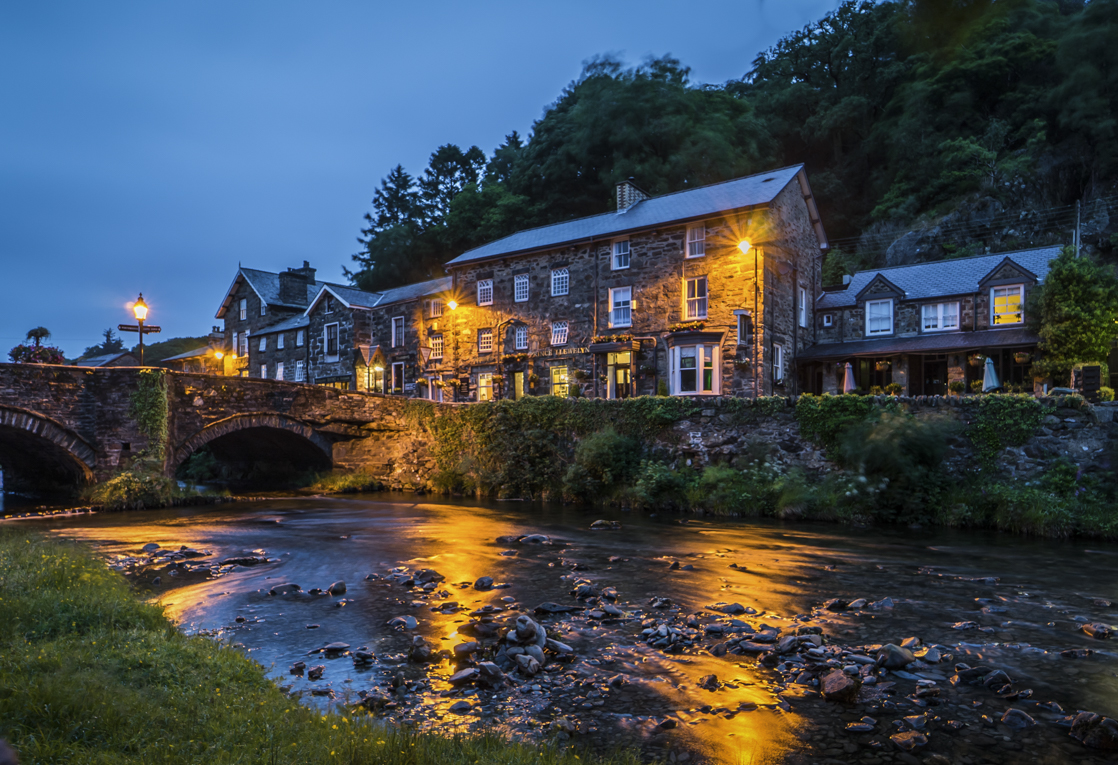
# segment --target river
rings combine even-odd
[[[371,495],[280,499],[195,508],[18,521],[93,544],[163,605],[182,629],[237,644],[307,703],[341,707],[372,691],[382,716],[442,731],[495,728],[526,739],[560,735],[591,747],[638,745],[647,759],[725,762],[1106,762],[1106,757],[1069,736],[1067,716],[1082,710],[1118,716],[1118,663],[1108,641],[1091,638],[1082,625],[1118,622],[1118,546],[1104,543],[1035,541],[982,532],[917,529],[863,529],[817,524],[688,519],[590,508]],[[493,690],[472,683],[451,687],[452,662],[417,664],[405,658],[418,634],[438,652],[475,638],[458,634],[487,605],[495,622],[526,614],[575,651],[530,677],[511,670],[508,683]],[[859,697],[846,703],[822,699],[816,660],[858,671],[848,654],[873,657],[876,646],[913,637],[936,650],[899,672],[862,670]],[[742,634],[763,642],[766,627],[779,629],[781,637],[820,628],[827,640],[822,649],[806,642],[765,668],[752,650],[733,653]],[[1005,670],[1013,687],[953,684],[959,663]],[[184,546],[210,554],[152,567],[139,550],[150,542],[172,551]],[[443,576],[426,590],[401,583],[423,568]],[[641,633],[663,626],[680,637],[667,648]],[[534,609],[545,601],[582,608],[569,614],[538,615]],[[317,682],[288,670],[297,661],[326,668]],[[581,583],[591,595],[612,586],[617,598],[578,599],[570,593]],[[345,595],[306,595],[339,580],[348,584]],[[1012,706],[1036,723],[1019,728],[1002,715]],[[216,561],[257,555],[258,565],[217,567]],[[303,594],[270,596],[270,587],[298,582]],[[831,599],[868,602],[833,612],[821,606]],[[349,643],[348,653],[309,653],[331,642]],[[357,666],[350,655],[360,648],[376,655],[372,664]],[[728,614],[710,609],[718,603],[740,604],[747,613]],[[415,630],[387,625],[399,615],[418,620]],[[551,544],[521,543],[516,536],[546,534]],[[590,530],[598,519],[618,521],[620,530]],[[496,580],[493,590],[472,585],[484,575]],[[866,731],[845,730],[869,715]],[[1060,652],[1077,649],[1092,655],[1071,659]],[[889,739],[904,730],[911,734],[904,744]],[[450,707],[468,701],[465,714]]]

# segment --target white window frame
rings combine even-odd
[[[751,319],[751,315],[747,313],[737,313],[736,317],[737,345],[746,345],[750,339],[748,328]]]
[[[784,383],[785,367],[785,357],[783,345],[774,343],[773,346],[773,363],[772,367],[773,375],[773,385],[779,385]]]
[[[267,364],[260,364],[260,379],[267,379],[268,376],[267,371]]]
[[[391,366],[391,392],[394,394],[403,394],[405,382],[405,366],[404,362],[393,362]]]
[[[493,305],[493,279],[485,279],[477,281],[477,301],[479,306]]]
[[[514,302],[520,303],[529,301],[529,288],[530,284],[529,275],[525,274],[514,275]]]
[[[493,401],[493,372],[479,372],[478,376],[477,391],[477,402]]]
[[[234,331],[232,334],[232,352],[235,357],[240,351],[240,337],[238,332]]]
[[[881,300],[870,300],[865,302],[865,333],[867,337],[874,336],[892,335],[894,331],[893,327],[894,323],[893,299],[883,299]],[[875,331],[871,330],[871,306],[879,305],[884,304],[888,306],[888,325],[886,329]]]
[[[277,350],[283,350],[285,346],[284,337],[285,333],[279,332],[281,333],[277,333]]]
[[[305,343],[305,337],[304,330],[298,330],[296,334],[296,347],[302,347]]]
[[[564,267],[551,270],[551,296],[564,296],[569,294],[569,268]]]
[[[430,359],[435,360],[440,360],[443,358],[444,340],[443,336],[440,332],[439,334],[433,334],[428,337],[429,343],[429,347],[431,351],[430,355]]]
[[[1024,284],[992,286],[989,293],[990,313],[990,327],[996,327],[1010,325],[1018,325],[1024,323]],[[997,292],[1003,291],[1007,298],[1012,290],[1018,295],[1017,310],[998,314],[996,304]],[[998,317],[1002,315],[1018,315],[1017,321],[998,321]]]
[[[250,332],[244,332],[241,336],[240,341],[240,345],[239,354],[244,357],[248,357],[249,337]]]
[[[611,270],[621,270],[628,269],[631,264],[631,244],[629,238],[614,240],[611,245]]]
[[[669,349],[669,373],[671,394],[677,396],[721,395],[721,346],[716,343],[699,343],[701,344],[675,346]],[[682,383],[683,371],[682,358],[695,358],[695,390],[685,391]],[[708,354],[710,358],[711,384],[710,389],[705,386],[704,373],[708,368],[706,364]]]
[[[808,328],[808,322],[807,297],[807,289],[799,285],[797,288],[798,304],[798,314],[799,326],[802,328]]]
[[[443,300],[439,298],[430,300],[430,308],[429,312],[430,318],[440,318],[443,314],[445,305]]]
[[[396,348],[405,344],[404,339],[405,331],[404,322],[405,316],[396,316],[391,319],[391,347]]]
[[[478,330],[477,341],[478,353],[492,353],[494,346],[494,334],[492,328],[482,328]]]
[[[688,225],[686,230],[685,257],[688,259],[705,257],[706,229],[704,223],[696,224]]]
[[[300,360],[296,361],[295,378],[296,382],[305,382],[305,362]]]
[[[570,368],[566,365],[554,365],[549,370],[550,391],[551,395],[566,397],[570,395]]]
[[[265,316],[266,314],[266,303],[263,301],[261,301],[260,308],[260,316]]]
[[[922,304],[921,309],[921,332],[940,332],[960,329],[960,306],[959,301],[933,304]],[[946,307],[954,307],[954,324],[948,327],[945,322],[945,311]],[[929,326],[929,319],[933,321],[933,326]],[[935,312],[928,312],[931,308]]]
[[[827,313],[822,315],[822,327],[828,328],[833,326],[833,314]]]
[[[323,329],[323,351],[326,361],[331,362],[335,362],[339,360],[340,356],[340,323],[334,322],[325,325]],[[333,354],[330,351],[330,330],[332,326],[335,331],[335,339],[336,347]]]
[[[239,319],[243,321],[247,320],[247,299],[241,298],[239,305]]]
[[[608,323],[610,328],[632,327],[633,302],[632,297],[633,288],[629,286],[609,289],[609,306]],[[623,300],[619,299],[622,292],[627,296]]]
[[[275,379],[279,381],[283,381],[285,379],[284,374],[284,362],[276,362],[276,370]]]
[[[258,349],[259,352],[265,352],[267,349],[267,340],[266,336],[261,336],[259,340]]]
[[[514,346],[515,350],[528,350],[528,326],[520,324],[514,327]]]
[[[567,345],[569,338],[569,322],[565,320],[553,322],[551,326],[551,346],[562,346]]]
[[[705,320],[708,316],[709,290],[709,283],[706,275],[685,278],[683,291],[685,315],[687,321]],[[700,282],[702,286],[702,295],[698,295]],[[693,284],[695,295],[691,295]]]

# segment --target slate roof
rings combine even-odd
[[[887,356],[903,354],[939,353],[981,350],[985,348],[1031,346],[1037,344],[1038,338],[1036,334],[1025,328],[1018,327],[1013,329],[1002,329],[924,334],[910,337],[880,338],[851,342],[816,345],[798,354],[797,361],[835,361],[857,356]]]
[[[280,300],[280,286],[278,273],[240,267],[238,273],[228,291],[217,313],[215,318],[223,318],[231,303],[233,291],[236,287],[238,280],[243,278],[258,295],[264,303],[270,306],[279,306],[301,310],[319,293],[322,287],[328,285],[341,287],[332,283],[320,281],[308,282],[307,289],[307,302],[298,305],[285,303]]]
[[[966,295],[978,291],[980,281],[1007,258],[1037,276],[1038,282],[1042,283],[1048,271],[1050,261],[1059,255],[1061,247],[1053,246],[964,258],[863,271],[855,274],[846,289],[824,292],[816,302],[816,309],[855,307],[858,294],[879,274],[905,292],[903,300],[921,300],[944,296]]]
[[[184,360],[201,357],[206,355],[217,349],[211,344],[166,358],[160,363],[171,361]]]
[[[447,291],[452,287],[452,279],[450,276],[406,285],[378,292],[367,292],[356,288],[330,284],[324,284],[303,314],[308,315],[327,290],[351,308],[367,310],[377,307],[385,306]]]
[[[309,325],[309,319],[305,314],[301,313],[294,316],[288,317],[279,322],[257,330],[253,334],[253,336],[290,331],[308,327]]]
[[[122,351],[98,356],[85,358],[78,361],[76,366],[89,367],[98,367],[105,366],[125,356],[136,358],[130,351]],[[138,358],[136,362],[138,365]]]
[[[802,164],[755,175],[642,200],[621,212],[611,212],[522,231],[468,251],[449,261],[448,266],[460,265],[469,262],[547,248],[592,238],[607,237],[671,222],[701,219],[731,210],[747,208],[768,204],[803,170]]]

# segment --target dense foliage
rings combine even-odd
[[[1087,257],[1077,257],[1072,248],[1065,248],[1057,259],[1052,261],[1044,283],[1032,291],[1028,315],[1035,324],[1040,340],[1038,347],[1042,357],[1034,364],[1034,373],[1041,377],[1052,377],[1060,384],[1068,384],[1072,367],[1084,364],[1104,364],[1118,337],[1118,281],[1113,268],[1100,266]],[[1103,381],[1108,378],[1104,369]]]
[[[954,257],[981,252],[995,235],[1001,244],[1022,246],[1068,232],[1068,220],[1019,214],[1113,195],[1118,167],[1118,0],[845,0],[838,9],[759,55],[743,78],[720,85],[692,83],[687,66],[667,56],[629,69],[610,57],[594,58],[534,125],[527,140],[513,132],[489,157],[477,147],[440,146],[418,179],[395,167],[377,190],[352,277],[362,287],[374,289],[443,273],[440,264],[465,250],[525,228],[610,210],[614,183],[630,177],[649,193],[660,194],[800,162],[805,163],[830,236],[841,244],[827,260],[828,284],[880,257],[889,243],[920,222],[960,208],[979,211],[948,226],[941,245],[920,257]],[[1095,243],[1110,249],[1111,239],[1097,226]]]
[[[166,359],[179,354],[205,347],[209,344],[209,336],[201,336],[197,337],[188,337],[170,338],[166,340],[150,344],[145,341],[143,361],[145,365],[157,365]],[[130,352],[138,357],[140,344],[136,343],[131,347]]]
[[[102,342],[86,348],[83,352],[81,358],[88,358],[115,353],[120,353],[124,351],[124,343],[122,339],[114,333],[113,328],[108,328],[101,334],[104,338]]]
[[[50,346],[18,344],[9,351],[9,359],[14,363],[62,364],[66,362],[61,348]]]

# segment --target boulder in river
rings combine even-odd
[[[469,667],[455,673],[448,678],[448,682],[452,685],[457,686],[464,685],[475,681],[480,676],[480,670],[474,667]]]
[[[534,612],[538,614],[553,614],[568,613],[582,611],[583,607],[561,605],[553,602],[544,602],[535,607]]]
[[[334,642],[326,645],[323,649],[325,653],[334,655],[343,653],[351,647],[348,643],[340,642]]]
[[[615,520],[598,520],[593,522],[589,527],[593,530],[620,530],[622,527],[620,522]]]
[[[323,676],[325,669],[325,665],[316,665],[307,670],[307,678],[312,681],[317,681]]]
[[[518,541],[523,544],[541,544],[548,545],[552,544],[552,540],[549,536],[541,534],[533,534],[521,537]]]
[[[821,690],[825,698],[832,701],[843,702],[853,701],[858,692],[858,682],[840,669],[836,669],[823,676],[821,680]]]
[[[347,590],[346,585],[344,581],[339,581],[332,583],[327,589],[328,593],[335,596],[345,594]]]
[[[147,543],[141,548],[142,552],[149,553],[153,553],[161,549],[159,544],[155,543]]]
[[[481,591],[489,590],[493,587],[494,581],[492,577],[484,576],[476,580],[473,585],[474,589]]]
[[[500,668],[493,662],[479,662],[477,666],[479,673],[477,681],[482,684],[491,687],[495,687],[501,684],[504,679],[504,674]]]
[[[293,594],[294,593],[301,592],[302,588],[297,583],[286,583],[275,585],[269,590],[269,595],[273,596]]]
[[[878,666],[891,670],[895,670],[902,669],[912,663],[915,659],[913,653],[907,649],[898,646],[894,644],[886,644],[879,649],[876,662]]]
[[[451,705],[448,709],[449,713],[460,715],[468,714],[472,708],[471,704],[468,701],[462,700]]]
[[[927,744],[927,737],[922,733],[915,731],[907,731],[891,735],[890,739],[899,750],[906,752],[910,752],[917,748]]]
[[[399,629],[403,629],[412,630],[417,628],[419,624],[418,620],[412,616],[399,616],[391,619],[387,622],[387,626]]]
[[[1091,712],[1080,712],[1073,721],[1071,728],[1070,735],[1083,743],[1086,747],[1107,751],[1118,751],[1118,722]]]
[[[714,691],[718,689],[721,684],[715,674],[709,674],[700,678],[697,684],[699,688],[709,691]]]
[[[1085,624],[1081,628],[1083,632],[1092,637],[1098,639],[1107,639],[1111,637],[1112,631],[1108,625],[1098,622]]]
[[[422,569],[414,573],[413,578],[415,582],[422,585],[430,583],[443,582],[446,578],[434,569]]]
[[[1035,726],[1036,722],[1032,717],[1023,711],[1015,708],[1009,708],[1001,718],[1001,722],[1008,727],[1012,729],[1027,729]]]

